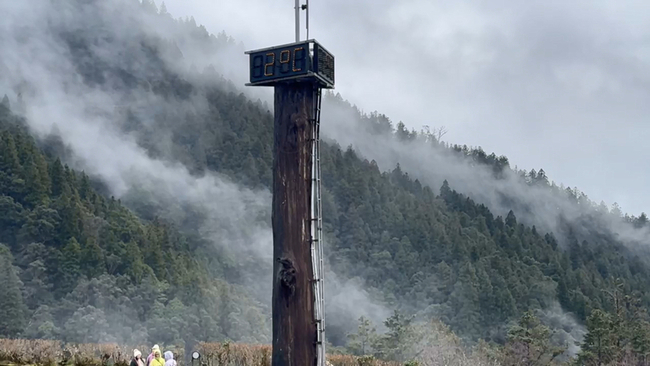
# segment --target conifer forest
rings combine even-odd
[[[146,0],[40,0],[16,5],[15,18],[0,37],[0,243],[0,364],[45,364],[30,353],[45,352],[51,344],[116,344],[130,352],[138,344],[145,358],[154,343],[174,351],[179,364],[194,350],[215,355],[231,344],[230,352],[264,352],[271,343],[271,277],[272,263],[271,198],[273,154],[273,106],[243,87],[247,64],[243,45],[225,33],[170,14],[163,3]],[[593,201],[581,191],[550,180],[543,169],[522,170],[509,163],[518,157],[445,142],[443,129],[415,131],[379,112],[364,112],[334,90],[323,95],[322,185],[325,252],[325,315],[328,358],[333,365],[650,365],[650,225],[645,213],[623,213],[619,207]]]

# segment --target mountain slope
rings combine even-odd
[[[3,61],[2,85],[13,99],[16,113],[26,113],[31,133],[38,138],[43,149],[88,172],[91,177],[77,176],[53,158],[46,158],[34,149],[25,132],[15,132],[15,117],[4,111],[6,134],[29,148],[13,148],[8,136],[2,150],[5,184],[2,189],[8,220],[1,224],[2,239],[11,247],[26,287],[32,286],[54,300],[27,302],[28,314],[40,326],[23,334],[38,337],[58,335],[75,339],[96,340],[102,337],[80,332],[89,325],[65,319],[106,319],[107,324],[124,324],[135,319],[145,324],[149,341],[163,342],[223,339],[264,341],[268,333],[268,309],[262,306],[270,296],[269,221],[271,170],[272,115],[266,106],[243,95],[212,68],[203,70],[181,67],[192,61],[186,56],[203,46],[218,59],[232,50],[232,42],[211,37],[190,22],[172,21],[168,15],[155,13],[149,2],[66,0],[70,13],[46,6],[47,28],[28,27],[36,39],[48,41],[42,53],[56,59],[57,74],[45,74],[47,58],[32,60],[36,78],[18,69],[28,48],[12,42],[15,58]],[[381,321],[390,314],[386,309],[395,308],[424,317],[440,317],[466,338],[504,341],[506,324],[530,309],[540,309],[550,324],[568,310],[584,321],[594,308],[613,309],[602,289],[622,277],[629,292],[639,291],[645,306],[650,305],[645,289],[650,283],[647,256],[622,244],[611,230],[593,230],[601,221],[598,211],[539,229],[530,213],[537,211],[535,203],[501,190],[497,204],[485,198],[492,186],[472,187],[471,199],[453,190],[464,183],[446,170],[429,169],[444,179],[437,186],[398,165],[382,172],[374,161],[364,160],[356,150],[323,144],[324,203],[328,270],[327,306],[328,338],[334,345],[344,345],[358,315],[376,315]],[[341,122],[375,132],[405,151],[421,152],[420,139],[460,161],[471,162],[473,172],[489,171],[494,182],[512,173],[507,159],[475,150],[444,146],[431,136],[411,133],[375,115],[356,115]],[[562,201],[567,198],[536,172],[526,176],[530,190],[548,189]],[[92,149],[78,131],[100,131]],[[561,337],[579,337],[579,325],[568,323]],[[111,307],[104,299],[138,298],[144,304],[115,301],[120,307]],[[97,190],[120,197],[121,202],[103,198],[91,188],[90,178]],[[109,330],[104,336],[134,337],[131,331]],[[128,308],[132,318],[118,322],[112,318]],[[121,203],[153,223],[141,224]],[[181,234],[165,226],[156,216],[177,224]],[[80,259],[49,269],[60,257]],[[109,221],[104,232],[95,227],[94,221]],[[31,214],[33,230],[21,231]],[[643,218],[633,218],[638,230],[644,230]],[[572,192],[568,197],[583,205],[584,199]],[[11,95],[11,86],[25,92],[20,97]],[[359,279],[362,285],[353,287],[347,278]],[[31,277],[33,273],[47,273],[46,279]],[[164,334],[167,328],[178,329],[178,334]],[[95,273],[98,262],[108,269]],[[63,333],[50,331],[49,321]],[[362,299],[353,304],[345,302],[348,298]],[[239,184],[231,190],[230,180]],[[122,292],[110,292],[116,285]]]
[[[144,223],[114,198],[104,198],[92,188],[88,176],[70,169],[57,158],[43,155],[25,129],[21,118],[12,115],[5,104],[0,109],[0,202],[2,221],[0,227],[0,240],[11,248],[17,267],[10,271],[8,278],[18,274],[20,282],[12,282],[21,292],[13,307],[20,310],[18,316],[10,312],[1,317],[3,322],[11,320],[15,326],[4,326],[1,335],[61,339],[80,342],[142,342],[151,337],[166,343],[197,340],[222,340],[227,337],[262,342],[268,340],[268,317],[264,316],[269,310],[250,300],[237,287],[209,277],[204,268],[192,257],[191,244],[171,226],[158,219]],[[240,309],[247,314],[236,313],[233,309]],[[10,270],[11,264],[3,269]]]

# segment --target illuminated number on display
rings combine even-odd
[[[291,52],[288,50],[283,50],[280,54],[280,64],[281,68],[280,70],[282,74],[289,72],[290,70]]]
[[[252,80],[262,81],[262,80],[271,80],[281,76],[284,77],[294,74],[298,75],[310,70],[309,63],[310,62],[309,49],[304,46],[297,46],[299,47],[283,48],[258,53],[252,56],[250,75]]]
[[[300,48],[295,48],[293,53],[294,57],[292,71],[297,72],[297,71],[301,71],[303,70],[305,55],[304,47],[298,47]],[[300,68],[296,68],[297,63],[299,63]]]
[[[252,78],[257,78],[262,77],[263,71],[262,73],[263,65],[263,57],[262,55],[258,55],[253,58]]]
[[[266,58],[267,62],[264,67],[264,75],[267,76],[271,76],[274,74],[275,58],[275,54],[271,52],[266,54],[267,57]],[[271,57],[272,55],[271,61],[268,61],[270,55]],[[271,71],[269,73],[268,68],[271,67]]]

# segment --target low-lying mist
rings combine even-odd
[[[506,216],[512,209],[518,220],[528,225],[535,225],[541,232],[552,232],[564,243],[561,222],[567,222],[586,232],[597,230],[605,234],[611,234],[630,244],[647,243],[650,238],[650,233],[647,229],[637,230],[625,223],[619,215],[611,214],[606,206],[596,206],[584,199],[574,203],[568,195],[558,194],[544,186],[529,185],[518,173],[510,169],[505,169],[499,179],[495,178],[493,168],[461,157],[457,154],[452,154],[448,148],[440,146],[422,138],[412,141],[401,141],[390,133],[374,133],[361,120],[362,116],[357,108],[329,93],[323,102],[322,128],[325,135],[342,146],[351,146],[361,155],[370,160],[375,160],[382,171],[390,171],[397,165],[413,179],[419,179],[422,184],[428,185],[437,191],[446,179],[451,188],[468,196],[478,203],[483,203],[496,215]],[[386,116],[376,115],[375,122],[380,120],[389,121]],[[587,219],[598,216],[597,223]],[[429,126],[434,129],[441,126]]]
[[[203,50],[204,44],[194,43],[196,38],[170,17],[142,14],[139,1],[117,0],[98,2],[65,1],[56,4],[48,0],[29,2],[4,2],[0,7],[6,20],[1,27],[0,92],[22,100],[24,106],[21,110],[34,134],[41,139],[57,134],[72,153],[65,162],[75,169],[82,170],[108,187],[109,193],[137,211],[144,206],[159,208],[157,214],[180,225],[189,220],[202,239],[218,247],[221,255],[227,256],[237,269],[238,281],[259,301],[269,306],[271,298],[272,236],[270,225],[271,196],[269,190],[245,188],[224,175],[211,171],[195,175],[183,164],[173,159],[171,140],[163,128],[148,139],[160,154],[156,156],[138,144],[137,136],[126,132],[129,128],[118,115],[126,110],[136,115],[138,121],[156,131],[157,115],[178,116],[177,124],[184,124],[185,116],[207,114],[209,106],[205,95],[197,94],[182,102],[153,93],[157,87],[146,80],[153,73],[179,73],[197,85],[212,84],[205,77],[215,77],[214,86],[229,90],[239,89],[226,79],[242,82],[242,70],[237,64],[221,62],[236,53],[235,59],[244,59],[242,47],[214,40],[216,49]],[[374,303],[360,282],[343,279],[328,271],[326,275],[326,315],[329,327],[342,335],[356,329],[355,320],[363,314],[379,325],[389,314],[388,309]],[[155,52],[139,41],[145,37],[177,41],[167,47],[162,47],[164,64],[146,64]],[[72,50],[64,41],[66,37],[92,40],[91,46]],[[123,85],[130,77],[116,78],[123,70],[130,71],[132,85]]]

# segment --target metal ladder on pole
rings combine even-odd
[[[317,366],[326,366],[325,353],[324,310],[323,281],[323,248],[322,225],[321,184],[320,141],[319,135],[320,131],[321,88],[315,87],[312,136],[312,171],[311,192],[312,196],[311,215],[311,252],[312,258],[313,278],[315,301],[315,320],[317,327],[316,347],[317,351]]]

